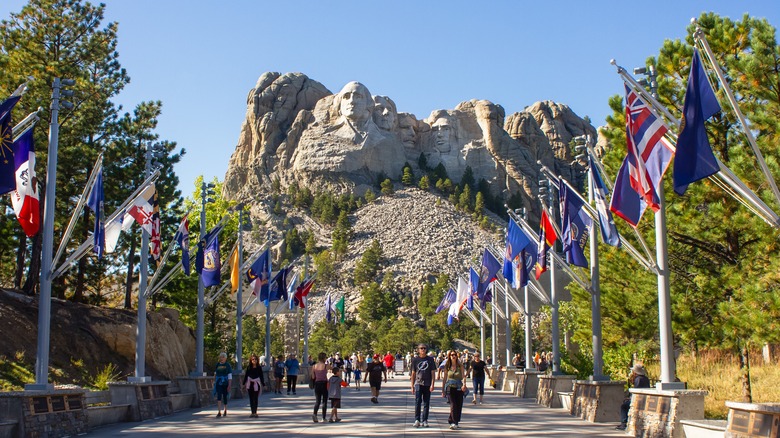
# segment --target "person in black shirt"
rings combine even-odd
[[[250,363],[246,370],[243,381],[243,385],[247,388],[250,402],[251,413],[249,417],[258,417],[257,412],[259,394],[262,393],[262,388],[265,386],[264,375],[262,368],[259,362],[258,356],[253,354],[250,359]]]
[[[469,363],[467,377],[470,375],[472,379],[473,387],[473,398],[472,403],[477,405],[477,397],[479,394],[479,404],[483,404],[484,388],[484,384],[486,375],[490,378],[490,373],[486,363],[480,359],[480,353],[475,353],[471,362]]]
[[[368,379],[372,394],[371,402],[377,405],[378,401],[379,392],[381,389],[382,378],[384,375],[384,382],[387,383],[387,369],[381,360],[378,354],[374,354],[371,362],[367,366],[367,371],[362,382],[364,382]]]
[[[635,388],[650,388],[650,382],[645,369],[642,364],[636,364],[631,370],[631,374],[629,378],[631,385]],[[631,398],[629,395],[624,401],[621,406],[621,424],[616,427],[617,430],[624,430],[627,428],[628,416],[631,402]]]
[[[431,393],[435,387],[435,377],[436,367],[434,359],[427,355],[427,346],[421,343],[418,347],[418,356],[412,359],[411,366],[411,388],[412,392],[415,396],[415,418],[414,427],[429,427],[428,421]]]

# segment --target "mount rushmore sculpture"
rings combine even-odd
[[[539,161],[576,185],[581,180],[572,164],[574,158],[568,145],[573,137],[586,134],[596,137],[596,129],[564,105],[548,101],[538,102],[507,118],[502,106],[483,100],[464,101],[453,110],[435,110],[425,120],[418,120],[414,115],[398,111],[392,99],[386,96],[372,95],[366,86],[358,82],[350,82],[334,95],[321,84],[300,73],[264,73],[247,97],[247,112],[235,151],[231,157],[224,184],[224,195],[229,199],[249,200],[276,178],[285,186],[295,181],[299,184],[361,193],[375,184],[380,176],[399,180],[405,163],[409,163],[419,176],[418,162],[422,153],[429,168],[443,165],[453,182],[458,183],[469,166],[476,181],[483,179],[488,183],[493,195],[506,201],[514,197],[535,216],[539,211],[538,202],[533,202],[538,193]]]

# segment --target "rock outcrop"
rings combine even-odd
[[[381,176],[399,180],[402,166],[408,162],[416,169],[421,153],[431,168],[442,164],[453,182],[458,183],[467,168],[471,169],[476,180],[485,179],[494,195],[506,201],[512,199],[515,207],[524,206],[535,216],[539,211],[538,202],[531,202],[538,195],[539,161],[579,186],[582,182],[568,144],[573,137],[585,134],[597,137],[596,129],[565,105],[548,101],[539,102],[507,118],[501,106],[485,100],[467,100],[451,110],[435,110],[425,120],[418,120],[414,115],[397,111],[395,103],[388,96],[373,96],[365,85],[352,81],[336,94],[332,94],[321,84],[299,73],[264,73],[250,92],[246,117],[225,177],[224,194],[228,199],[251,200],[262,186],[277,179],[284,187],[293,181],[312,186],[361,193]]]

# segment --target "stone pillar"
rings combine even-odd
[[[726,405],[729,409],[728,420],[725,435],[726,438],[750,437],[776,437],[780,436],[780,403],[744,403],[727,401]]]
[[[640,388],[631,388],[631,403],[628,426],[626,432],[632,436],[685,438],[684,431],[680,420],[697,420],[704,419],[704,399],[708,392],[692,390],[663,390]]]
[[[516,392],[519,398],[536,398],[538,393],[539,381],[539,377],[544,374],[540,372],[532,369],[526,369],[525,371],[517,373],[518,387]]]
[[[0,392],[0,436],[27,437],[57,437],[81,435],[88,432],[88,418],[86,408],[85,391],[79,387],[71,389],[58,389],[38,391]]]
[[[201,377],[181,376],[183,377],[177,377],[176,380],[182,394],[194,394],[195,396],[193,400],[192,407],[195,408],[205,407],[214,405],[216,402],[213,392],[214,377],[203,376]]]
[[[570,413],[573,415],[594,423],[605,422],[620,422],[620,408],[625,397],[624,395],[625,381],[608,381],[576,380],[574,384],[573,398]]]
[[[111,382],[108,384],[112,405],[130,405],[130,421],[142,421],[169,415],[173,413],[173,406],[168,393],[168,387],[171,382],[167,381],[152,381],[148,382]]]
[[[537,394],[537,403],[550,408],[561,408],[562,406],[558,393],[561,392],[571,392],[572,390],[574,380],[576,376],[570,375],[543,375],[539,377],[539,388]]]

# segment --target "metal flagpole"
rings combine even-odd
[[[68,79],[53,78],[50,126],[45,200],[43,226],[39,300],[37,349],[35,371],[35,384],[29,384],[25,386],[25,390],[48,390],[54,387],[48,383],[48,375],[50,340],[52,263],[56,184],[59,127],[58,116],[60,100],[60,85],[74,85],[75,81]]]
[[[553,353],[552,374],[560,374],[560,351],[559,314],[559,305],[556,287],[556,262],[551,256],[549,262],[550,266],[551,307],[552,353]],[[550,251],[556,251],[553,246]]]
[[[506,341],[506,366],[508,369],[511,365],[512,354],[511,335],[511,323],[509,303],[509,284],[505,278],[504,282],[505,290],[505,305]]]
[[[497,361],[496,348],[496,338],[497,334],[496,325],[496,316],[495,305],[494,301],[491,301],[491,365],[496,366]]]
[[[524,292],[525,306],[524,312],[525,320],[525,357],[526,369],[531,368],[536,368],[531,364],[533,364],[531,351],[532,349],[532,344],[531,339],[532,333],[531,328],[532,320],[532,315],[529,307],[530,303],[529,288],[527,284],[524,288]]]
[[[240,374],[242,367],[243,339],[242,320],[243,312],[242,305],[243,301],[242,294],[242,288],[243,280],[241,276],[242,271],[239,271],[239,275],[236,296],[236,371]],[[243,244],[242,240],[243,222],[243,204],[239,204],[238,237],[238,262],[237,260],[239,270],[243,263]]]
[[[485,333],[484,320],[484,316],[481,312],[480,315],[480,342],[481,340],[480,347],[480,352],[482,356],[486,356],[485,343]]]
[[[306,361],[306,365],[308,366],[309,356],[309,326],[308,313],[309,309],[307,297],[300,297],[304,302],[304,311],[303,334],[303,341],[304,349],[303,353],[304,355],[302,359]],[[304,274],[303,276],[305,282],[308,274],[308,253],[304,259]]]

